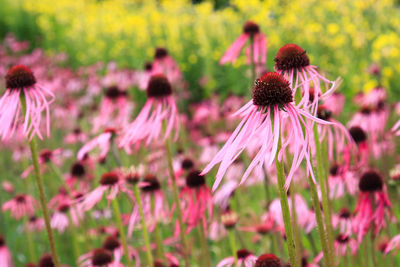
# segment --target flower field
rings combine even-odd
[[[0,0],[0,138],[1,142],[0,179],[0,267],[119,266],[277,267],[282,266],[400,266],[400,212],[399,207],[400,153],[400,4],[393,0],[369,1],[269,1],[105,0],[66,1],[32,0]]]

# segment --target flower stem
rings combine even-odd
[[[185,228],[183,222],[181,207],[180,202],[178,189],[172,163],[172,154],[170,141],[169,136],[166,140],[166,145],[165,143],[167,156],[169,174],[172,181],[173,191],[173,195],[176,206],[177,213],[179,226],[180,228],[180,236],[182,248],[183,255],[186,267],[190,267],[190,263],[189,259],[187,241],[186,243]]]
[[[316,123],[314,125],[314,137],[316,148],[317,168],[317,172],[318,180],[320,184],[322,199],[322,205],[324,213],[325,224],[327,237],[327,242],[328,256],[330,261],[334,266],[333,245],[333,235],[331,217],[331,211],[329,202],[329,198],[327,192],[327,185],[328,187],[327,180],[326,172],[324,169],[324,163],[322,155],[321,144],[319,140],[319,135]]]
[[[238,262],[237,251],[235,239],[234,233],[233,229],[229,229],[228,232],[230,245],[232,252],[234,258],[235,264],[236,267],[239,267]]]
[[[254,82],[256,78],[256,69],[254,59],[254,37],[252,34],[250,37],[250,53],[251,71],[251,83],[255,83]]]
[[[204,262],[206,267],[211,267],[211,263],[210,252],[209,247],[207,241],[206,232],[204,226],[204,225],[200,220],[199,226],[200,230],[199,233],[203,255],[204,259],[203,262],[203,264]]]
[[[135,198],[139,209],[140,217],[141,215],[142,230],[143,238],[145,243],[146,251],[146,255],[149,267],[150,266],[151,267],[154,265],[153,258],[151,250],[150,243],[149,235],[143,210],[142,204],[141,201],[139,189],[137,185],[134,185],[134,190]]]
[[[294,184],[291,184],[289,188],[290,195],[291,201],[291,208],[292,222],[292,226],[296,248],[295,246],[296,252],[296,262],[301,262],[302,249],[301,246],[301,239],[299,230],[298,226],[296,209],[296,205],[295,200],[296,202],[295,195],[296,193]]]
[[[285,183],[285,178],[283,162],[278,161],[278,153],[276,153],[275,160],[277,174],[279,194],[280,196],[281,207],[284,224],[288,250],[290,261],[290,265],[295,267],[300,266],[300,262],[297,261],[296,252],[296,248],[293,236],[293,231],[291,221],[289,206],[288,202],[287,193],[284,187]],[[278,146],[277,151],[279,152],[281,149],[281,144],[280,131],[279,129]]]
[[[69,224],[71,231],[73,247],[73,250],[75,259],[79,259],[78,258],[80,255],[80,247],[78,241],[77,233],[76,228],[73,222],[71,214],[71,211],[69,211],[68,214],[68,218]],[[74,208],[76,207],[72,207],[70,208]]]
[[[27,236],[27,240],[29,252],[29,257],[30,261],[35,262],[36,260],[36,255],[35,248],[33,243],[33,239],[31,231],[29,229],[29,219],[26,215],[24,218],[25,230]]]
[[[124,254],[127,260],[128,266],[132,266],[131,259],[129,253],[127,241],[122,222],[120,209],[119,204],[116,197],[111,201],[112,203],[113,209],[115,216],[115,217],[119,231],[120,239],[121,237],[121,242],[123,246]]]
[[[156,243],[156,251],[157,259],[163,259],[164,257],[164,253],[163,249],[162,238],[159,225],[157,221],[157,219],[155,222],[155,226],[154,231]],[[155,207],[155,203],[154,194],[152,194],[151,197],[151,204],[152,212],[154,212]],[[147,229],[146,230],[147,232]]]
[[[378,267],[378,264],[376,256],[375,241],[374,234],[373,230],[370,230],[370,240],[371,242],[370,247],[372,259],[373,265],[374,267]]]
[[[319,235],[322,249],[324,256],[324,260],[327,267],[333,267],[333,266],[330,261],[328,256],[324,255],[328,255],[328,253],[327,240],[323,222],[321,209],[320,208],[320,203],[318,197],[317,189],[315,184],[311,177],[311,175],[309,175],[309,179],[310,191],[312,196],[313,206],[316,218],[318,230]]]
[[[53,263],[55,267],[59,267],[59,261],[55,245],[53,233],[50,224],[50,219],[46,201],[44,188],[43,181],[41,176],[38,158],[37,143],[34,135],[29,143],[31,152],[34,169],[35,177],[39,193],[40,202],[43,213],[48,238],[52,257]]]

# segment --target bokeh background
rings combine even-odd
[[[244,95],[249,90],[248,79],[236,79],[247,74],[243,56],[234,66],[219,66],[218,61],[223,53],[241,32],[243,23],[248,20],[252,20],[260,24],[262,30],[268,37],[268,68],[271,69],[274,63],[273,58],[280,47],[287,43],[297,43],[306,50],[312,62],[322,68],[333,81],[338,75],[343,78],[344,82],[340,90],[349,97],[360,91],[369,91],[380,83],[391,91],[392,96],[398,96],[400,91],[400,23],[399,2],[392,0],[356,0],[352,1],[344,0],[321,1],[317,0],[285,1],[268,0],[198,1],[179,0],[163,1],[148,0],[144,1],[132,0],[0,0],[0,37],[12,31],[21,40],[29,40],[36,47],[44,48],[50,55],[61,52],[67,53],[69,66],[75,67],[102,62],[117,61],[119,68],[129,68],[142,69],[145,61],[153,58],[155,46],[165,46],[173,57],[177,60],[192,93],[191,98],[196,101],[209,96],[213,91],[225,95],[231,93]],[[374,62],[381,67],[381,81],[367,73],[367,69]]]

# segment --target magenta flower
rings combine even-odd
[[[182,74],[177,63],[176,62],[169,54],[167,50],[167,49],[159,47],[160,48],[156,48],[154,58],[154,63],[153,61],[151,72],[153,76],[155,75],[164,74],[167,78],[169,82],[173,84],[179,82],[182,78]]]
[[[147,88],[147,92],[148,100],[135,120],[127,128],[120,143],[120,147],[124,147],[127,152],[130,153],[132,145],[145,141],[147,146],[154,140],[158,140],[162,134],[165,140],[175,128],[176,133],[175,138],[179,131],[179,118],[176,104],[172,96],[172,87],[165,75],[162,74],[152,75]],[[165,130],[163,130],[163,125],[164,121],[166,125]]]
[[[112,86],[107,88],[105,92],[105,96],[102,100],[100,107],[100,112],[93,120],[93,127],[92,132],[95,133],[102,128],[106,128],[122,126],[126,125],[129,121],[130,114],[134,106],[128,101],[127,91],[121,90],[116,86]]]
[[[339,234],[334,242],[334,246],[336,254],[336,255],[341,256],[345,256],[349,248],[352,255],[355,255],[359,247],[359,245],[356,240],[352,239],[348,234]]]
[[[123,248],[120,242],[116,236],[114,235],[109,235],[105,240],[103,243],[102,247],[108,251],[113,254],[114,262],[116,263],[120,263],[121,260],[123,255]]]
[[[251,21],[249,21],[244,24],[243,28],[243,32],[234,42],[225,53],[221,59],[219,63],[222,65],[228,63],[234,63],[237,59],[241,51],[247,42],[251,38],[253,38],[253,48],[249,45],[246,49],[247,64],[250,64],[250,62],[260,63],[265,64],[266,60],[267,50],[266,38],[264,34],[260,32],[259,25]],[[251,48],[253,52],[253,61],[251,58]]]
[[[5,93],[0,99],[0,135],[3,141],[10,138],[14,133],[22,116],[24,123],[21,129],[25,137],[29,137],[31,139],[36,135],[41,139],[43,138],[40,130],[41,122],[41,114],[44,110],[46,114],[46,128],[47,136],[50,136],[50,109],[49,105],[53,102],[55,97],[51,91],[37,84],[36,83],[36,79],[31,70],[23,65],[16,65],[11,67],[6,76],[6,89]],[[22,110],[21,100],[24,101],[25,111]],[[48,95],[51,99],[46,99]]]
[[[111,252],[104,248],[99,248],[101,249],[96,249],[86,254],[82,255],[78,258],[78,266],[81,267],[101,267],[99,266],[106,267],[118,267],[123,266],[117,262],[115,262],[113,258],[113,254]]]
[[[34,215],[35,211],[35,207],[39,206],[38,205],[37,201],[31,196],[22,194],[18,194],[20,195],[17,195],[12,199],[6,202],[2,205],[2,210],[5,211],[9,210],[12,217],[13,217],[18,220],[25,216],[30,216]]]
[[[144,91],[147,87],[149,81],[152,75],[152,71],[153,67],[151,62],[146,62],[144,68],[144,70],[140,72],[137,72],[136,75],[137,85],[140,90]]]
[[[293,154],[293,160],[289,171],[287,177],[285,188],[288,189],[294,173],[301,163],[304,158],[306,158],[307,168],[311,173],[312,177],[314,177],[309,157],[309,147],[310,137],[304,117],[312,121],[324,124],[332,124],[329,122],[321,120],[296,107],[292,104],[293,98],[292,90],[289,86],[289,83],[279,74],[275,72],[268,72],[255,82],[253,93],[253,99],[234,114],[243,118],[242,120],[223,147],[203,171],[202,174],[209,172],[215,164],[221,163],[219,168],[213,188],[214,191],[220,183],[229,166],[233,163],[243,150],[252,142],[258,142],[258,151],[246,171],[243,175],[240,184],[242,184],[256,167],[261,168],[265,164],[267,168],[274,162],[277,152],[279,161],[283,161],[283,153],[290,144]],[[282,146],[278,152],[278,139],[281,138]],[[301,127],[305,126],[305,136]],[[286,130],[288,134],[283,134]]]
[[[400,136],[400,120],[398,120],[392,128],[391,131],[395,133],[396,136]]]
[[[370,228],[372,224],[375,226],[374,232],[376,236],[382,228],[383,229],[386,225],[385,220],[385,215],[386,209],[391,207],[390,201],[387,195],[384,183],[379,173],[373,170],[368,170],[361,177],[359,183],[360,194],[358,200],[355,210],[356,215],[353,221],[353,232],[358,236],[357,240],[360,244],[362,239]]]
[[[287,44],[281,47],[276,56],[275,61],[275,71],[284,76],[286,80],[288,80],[292,89],[293,87],[293,96],[295,96],[297,88],[301,88],[303,97],[297,105],[299,107],[303,106],[307,108],[310,107],[313,114],[317,111],[318,103],[320,99],[323,99],[333,93],[340,83],[340,79],[334,82],[329,80],[319,73],[316,66],[310,65],[310,61],[306,51],[296,44]],[[321,83],[324,83],[331,86],[324,93]]]
[[[254,254],[249,251],[245,249],[241,249],[237,251],[238,266],[241,267],[253,267],[257,259],[257,258]],[[221,260],[217,265],[216,267],[230,267],[235,265],[235,258],[232,256],[226,258]]]
[[[273,267],[278,267],[282,266],[282,264],[280,260],[273,254],[263,254],[258,257],[255,263],[254,267],[266,267],[264,266]]]
[[[385,254],[389,253],[389,252],[394,250],[397,249],[397,250],[400,249],[400,234],[395,236],[388,242],[388,243],[385,248],[384,252]]]
[[[338,213],[339,214],[333,214],[332,219],[332,224],[333,228],[338,229],[339,229],[339,232],[344,234],[349,235],[352,233],[352,217],[350,212],[347,208],[343,207]]]
[[[213,206],[212,195],[210,190],[206,184],[205,177],[198,171],[195,170],[188,173],[186,177],[186,184],[185,188],[181,191],[180,195],[181,203],[181,207],[183,220],[188,226],[186,230],[188,233],[200,223],[204,223],[203,224],[205,230],[207,227],[206,212],[208,209],[208,217],[211,218],[213,214]],[[180,229],[176,227],[175,236],[179,233]]]
[[[5,267],[14,267],[11,254],[5,243],[5,242],[4,238],[0,235],[0,266]]]
[[[161,185],[156,176],[148,174],[144,177],[143,181],[138,183],[138,185],[141,189],[141,201],[144,215],[146,219],[148,229],[151,233],[154,230],[157,222],[163,221],[168,218],[169,214],[167,203],[165,199],[164,195],[161,189]],[[129,218],[128,227],[128,236],[132,235],[135,225],[140,224],[140,217],[138,205],[136,202]],[[154,198],[154,207],[152,207],[152,198]]]
[[[96,137],[92,139],[87,143],[78,151],[77,158],[80,161],[84,159],[87,154],[88,153],[93,150],[99,147],[100,153],[98,157],[99,160],[105,159],[110,149],[111,145],[111,141],[112,137],[116,134],[116,129],[112,128],[108,128],[104,130],[104,132],[100,134]]]
[[[100,180],[100,186],[95,189],[91,192],[88,193],[82,197],[82,201],[78,203],[77,209],[85,212],[92,209],[95,205],[101,201],[105,194],[109,201],[115,198],[118,193],[123,190],[124,181],[120,177],[117,172],[114,171],[103,174]]]
[[[331,111],[333,115],[338,116],[340,115],[343,109],[346,99],[344,95],[342,93],[334,92],[334,93],[330,95],[325,99],[324,100],[324,105]]]

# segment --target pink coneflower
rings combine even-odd
[[[31,216],[30,218],[29,216],[28,226],[28,230],[32,232],[39,232],[43,230],[45,226],[45,223],[43,218],[39,218],[35,216]]]
[[[180,81],[182,77],[182,74],[176,61],[170,56],[166,48],[158,47],[160,48],[156,48],[154,56],[154,61],[152,65],[152,75],[164,74],[170,83],[175,83]]]
[[[57,165],[61,165],[62,161],[61,158],[67,156],[67,152],[60,148],[58,148],[53,150],[47,149],[42,149],[39,154],[39,159],[38,159],[41,171],[42,172],[44,172],[47,164],[51,163]],[[31,164],[21,175],[22,178],[26,178],[32,172],[34,168]]]
[[[120,242],[116,236],[114,235],[109,235],[104,241],[102,245],[102,247],[113,254],[114,262],[118,262],[119,263],[121,261],[123,253],[123,248]]]
[[[257,258],[254,254],[249,251],[245,249],[241,249],[237,251],[238,266],[241,267],[253,267],[257,259]],[[229,267],[234,266],[235,262],[235,257],[234,259],[233,255],[222,260],[218,263],[216,267]]]
[[[355,195],[358,183],[358,180],[356,176],[353,172],[349,170],[344,170],[347,168],[344,166],[342,166],[336,163],[335,163],[329,168],[328,183],[330,189],[329,192],[329,196],[331,199],[336,198],[340,198],[344,196],[346,191],[351,195]]]
[[[392,128],[391,131],[395,133],[396,136],[400,136],[400,120],[398,120]]]
[[[339,122],[332,118],[332,112],[324,105],[319,105],[317,113],[317,117],[322,120],[331,122],[333,124],[328,126],[326,125],[318,125],[318,129],[320,142],[326,140],[328,144],[328,158],[332,161],[336,160],[334,157],[334,152],[336,152],[337,157],[343,153],[345,149],[351,149],[354,143],[352,138],[347,129]]]
[[[104,194],[106,194],[107,200],[109,201],[115,198],[116,196],[123,188],[124,181],[120,178],[118,173],[114,171],[102,174],[100,181],[100,186],[95,189],[91,192],[88,193],[82,197],[82,201],[78,205],[76,209],[86,211],[91,210],[94,206],[102,200]]]
[[[76,205],[73,205],[66,201],[58,206],[56,211],[52,214],[50,223],[52,228],[58,230],[62,234],[65,230],[70,224],[70,222],[67,213],[69,212],[70,214],[72,223],[76,226],[80,223],[79,222],[83,217],[83,211],[77,209]]]
[[[347,208],[343,207],[338,213],[332,217],[332,226],[339,229],[339,232],[344,234],[349,235],[351,234],[352,222],[352,217],[350,212]]]
[[[246,44],[248,40],[253,39],[253,48],[249,45],[246,49],[246,55],[248,63],[252,62],[265,64],[266,60],[267,50],[266,38],[264,34],[260,30],[259,25],[251,21],[249,21],[244,24],[243,28],[243,32],[233,43],[225,53],[219,62],[220,64],[233,63],[236,61],[241,51]],[[253,52],[253,59],[251,59],[251,49]]]
[[[366,171],[361,177],[359,184],[360,193],[355,211],[356,214],[353,221],[353,232],[357,234],[359,244],[362,240],[363,236],[367,233],[371,226],[371,224],[374,224],[375,228],[374,234],[378,234],[380,230],[384,228],[386,224],[385,221],[385,214],[386,208],[390,208],[391,204],[385,191],[385,185],[379,173],[373,170]]]
[[[111,139],[116,135],[117,131],[115,128],[106,128],[103,133],[100,134],[96,137],[92,139],[87,143],[78,151],[77,158],[80,161],[84,159],[87,153],[99,147],[100,153],[98,156],[99,161],[100,160],[105,159],[110,149],[111,145]]]
[[[264,254],[260,256],[259,256],[256,261],[254,267],[282,267],[281,261],[273,254]]]
[[[187,223],[187,227],[186,231],[189,232],[200,223],[204,223],[203,224],[205,230],[207,225],[206,216],[206,212],[208,209],[208,217],[211,218],[213,213],[213,206],[212,195],[210,190],[206,184],[205,177],[201,175],[199,171],[195,170],[188,173],[186,177],[186,185],[180,194],[182,215],[183,217],[183,221]]]
[[[351,254],[355,255],[359,247],[359,245],[356,240],[352,239],[348,234],[339,234],[336,239],[334,243],[335,251],[338,256],[346,256],[348,249],[350,249]]]
[[[400,234],[395,236],[388,242],[388,243],[385,248],[384,251],[385,254],[389,253],[389,252],[394,250],[397,249],[397,250],[400,249]]]
[[[105,95],[100,104],[100,111],[98,115],[94,118],[93,123],[93,127],[92,132],[95,133],[101,128],[108,128],[113,127],[122,126],[126,125],[129,121],[130,114],[133,108],[132,104],[128,100],[127,91],[122,90],[115,86],[110,86],[105,90]]]
[[[83,143],[84,142],[88,139],[87,134],[82,131],[79,127],[77,127],[73,129],[72,132],[65,136],[64,141],[64,143],[69,144]]]
[[[16,65],[11,67],[6,76],[6,89],[5,93],[0,99],[0,133],[2,140],[6,140],[12,136],[22,116],[24,121],[22,131],[25,137],[29,137],[31,139],[36,135],[41,139],[43,138],[40,130],[41,122],[41,114],[44,110],[46,114],[46,130],[48,137],[50,134],[50,109],[49,105],[53,102],[55,97],[52,92],[36,83],[36,79],[31,70],[23,65]],[[24,101],[25,110],[24,111],[21,102]],[[51,99],[45,99],[48,95]]]
[[[113,267],[120,266],[120,264],[114,265],[116,264],[113,259],[113,255],[111,252],[104,248],[99,248],[101,249],[96,249],[88,253],[83,255],[78,258],[78,266],[81,267]]]
[[[6,202],[2,205],[2,210],[5,211],[10,210],[10,212],[11,216],[18,220],[25,216],[30,216],[34,215],[35,211],[35,209],[38,205],[37,201],[32,197],[33,196],[22,194],[18,194],[20,195],[17,195],[12,199]]]
[[[172,86],[164,74],[156,74],[151,77],[147,89],[148,100],[135,120],[135,121],[130,124],[123,135],[120,146],[125,148],[126,152],[130,152],[130,146],[145,140],[147,146],[154,140],[158,140],[164,131],[163,138],[166,139],[175,128],[176,132],[175,138],[179,131],[179,119],[177,107],[172,95]],[[165,129],[163,131],[163,125],[164,121],[166,125]]]
[[[287,44],[281,47],[276,56],[275,61],[275,71],[284,76],[286,80],[288,80],[292,89],[293,87],[293,97],[296,93],[296,90],[300,87],[302,91],[303,98],[297,104],[298,108],[302,106],[307,107],[311,107],[312,114],[315,114],[318,103],[320,99],[323,99],[329,95],[335,90],[339,83],[340,82],[334,82],[329,80],[319,73],[316,66],[310,65],[310,61],[306,51],[296,44]],[[330,84],[331,86],[325,93],[320,83]]]
[[[330,95],[325,99],[324,100],[324,105],[331,111],[333,115],[338,116],[340,115],[342,111],[346,100],[345,96],[341,93],[337,92],[334,92],[334,93]]]
[[[142,91],[146,89],[149,81],[152,75],[152,71],[153,67],[151,62],[146,62],[144,65],[144,70],[140,72],[138,72],[136,76],[137,80],[137,85],[139,88]]]
[[[0,235],[0,266],[5,267],[13,267],[13,263],[11,254],[5,243],[5,242],[4,238]]]
[[[220,183],[229,166],[233,163],[240,154],[254,139],[259,140],[259,149],[243,176],[240,183],[241,184],[246,180],[254,168],[261,168],[265,164],[267,168],[272,165],[278,153],[278,161],[283,161],[283,153],[288,146],[291,146],[293,157],[292,163],[286,179],[285,188],[288,189],[294,173],[304,158],[307,160],[307,168],[314,178],[308,154],[309,144],[310,139],[306,123],[303,116],[308,119],[323,124],[332,124],[319,119],[296,107],[292,103],[293,99],[292,90],[289,86],[289,83],[279,74],[275,72],[268,72],[255,82],[253,93],[253,99],[235,113],[244,119],[242,120],[224,146],[202,172],[203,174],[209,172],[214,165],[221,163],[219,168],[213,188],[214,191]],[[282,147],[278,152],[278,140],[281,139]],[[302,126],[305,127],[306,134],[304,136]],[[287,128],[288,130],[287,134],[283,134]]]
[[[358,149],[357,148],[356,161],[356,168],[363,166],[365,166],[368,164],[369,156],[369,147],[367,139],[367,136],[365,132],[362,128],[357,126],[354,126],[349,129],[349,132],[352,138],[357,145]],[[345,151],[345,152],[343,156],[348,159],[346,159],[346,161],[350,162],[350,148]]]
[[[146,219],[148,229],[151,233],[155,227],[157,222],[163,221],[169,217],[168,207],[164,195],[161,189],[161,185],[159,181],[156,176],[149,174],[148,173],[138,185],[141,190],[141,201],[144,215]],[[133,232],[135,225],[140,223],[140,218],[139,209],[136,202],[132,211],[128,224],[128,235],[130,236]],[[154,207],[152,207],[152,198],[154,198]]]

